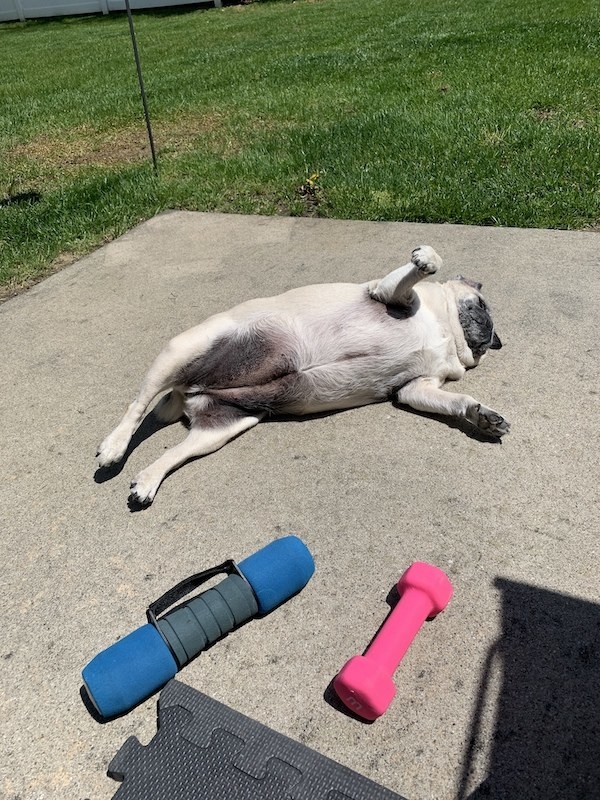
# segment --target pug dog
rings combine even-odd
[[[251,300],[210,318],[172,339],[152,364],[136,397],[115,429],[100,445],[97,455],[101,469],[123,459],[131,439],[153,398],[166,391],[154,410],[165,424],[186,417],[189,422],[188,436],[136,476],[131,485],[130,501],[143,506],[151,504],[164,477],[188,460],[215,451],[268,416],[317,414],[391,400],[417,410],[464,420],[489,437],[501,437],[510,430],[507,419],[470,396],[443,390],[444,383],[461,378],[467,369],[477,366],[488,351],[502,347],[479,283],[459,276],[443,283],[425,280],[440,269],[442,260],[429,245],[414,249],[410,262],[378,280],[360,284],[348,283],[318,284],[293,289],[277,296]]]

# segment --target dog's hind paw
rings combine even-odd
[[[500,437],[506,434],[510,431],[510,423],[501,415],[497,412],[480,404],[475,404],[468,409],[466,415],[466,419],[478,428],[481,432],[494,437]]]
[[[136,505],[146,507],[152,504],[160,484],[153,480],[142,472],[131,482],[130,487],[129,502]]]
[[[423,245],[413,250],[411,257],[411,261],[423,275],[434,275],[442,265],[442,260],[433,248],[427,245]]]
[[[116,429],[104,440],[98,448],[96,455],[100,467],[105,467],[115,463],[121,460],[125,454],[129,441],[129,437],[121,436]]]

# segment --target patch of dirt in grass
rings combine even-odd
[[[103,132],[84,125],[59,134],[44,134],[26,143],[18,145],[4,155],[9,159],[31,159],[41,166],[76,170],[81,167],[93,166],[108,167],[126,163],[131,163],[151,158],[151,151],[145,124],[142,120],[139,124]],[[181,117],[174,121],[157,121],[152,123],[153,136],[157,152],[164,155],[182,153],[193,149],[198,139],[204,138],[212,149],[225,152],[229,149],[235,149],[236,145],[224,135],[224,119],[219,113],[197,117]]]
[[[324,192],[322,187],[318,182],[320,177],[320,173],[313,173],[306,179],[302,185],[298,187],[297,191],[303,202],[304,208],[304,215],[309,216],[319,215],[319,207],[322,203],[324,199]]]
[[[530,114],[536,122],[543,123],[547,123],[552,122],[560,124],[565,124],[579,129],[583,129],[587,127],[588,123],[584,117],[571,117],[561,109],[550,107],[535,106],[530,109]]]
[[[531,113],[535,120],[541,122],[545,122],[556,118],[557,114],[557,109],[550,107],[535,106],[531,109]]]

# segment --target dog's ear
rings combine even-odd
[[[483,284],[479,282],[465,277],[459,274],[456,279],[468,285],[472,288],[476,289],[477,291],[481,291]]]
[[[492,340],[489,346],[489,349],[497,350],[502,348],[502,343],[500,339],[494,330]]]

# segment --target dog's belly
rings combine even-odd
[[[203,391],[207,395],[245,409],[250,412],[265,411],[275,414],[289,414],[300,415],[347,408],[378,402],[386,399],[389,395],[394,381],[371,380],[369,376],[371,369],[362,369],[358,363],[349,368],[342,363],[334,363],[305,370],[293,371],[262,384],[225,388],[210,388]],[[400,376],[400,383],[407,382]]]
[[[277,374],[262,382],[249,382],[243,385],[225,387],[213,386],[200,390],[203,394],[252,412],[301,415],[349,408],[383,401],[390,398],[393,392],[422,373],[424,356],[422,352],[413,353],[400,364],[386,357],[385,353],[377,355],[353,354],[344,359]]]
[[[261,411],[277,414],[304,414],[359,406],[387,399],[393,391],[423,373],[424,336],[421,327],[409,313],[392,316],[383,304],[370,300],[362,287],[352,287],[348,297],[338,297],[333,301],[311,306],[306,300],[293,308],[249,314],[238,322],[238,327],[216,338],[205,352],[186,365],[177,377],[176,383],[187,394],[203,394],[252,412]]]

